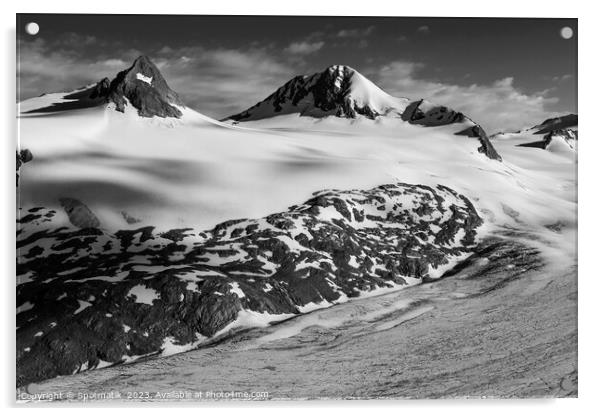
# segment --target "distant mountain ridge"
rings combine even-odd
[[[543,134],[551,132],[551,131],[576,127],[578,126],[578,114],[568,114],[566,115],[547,119],[539,125],[537,125],[531,128],[538,131],[534,134]]]
[[[222,120],[240,122],[261,120],[281,115],[294,114],[304,117],[321,118],[331,116],[342,118],[354,119],[362,116],[372,120],[382,117],[396,118],[409,123],[432,127],[465,122],[465,128],[455,134],[478,138],[481,144],[478,150],[489,158],[501,161],[501,157],[490,142],[484,129],[464,114],[444,106],[434,104],[422,99],[411,101],[410,99],[393,97],[381,89],[353,68],[343,65],[333,65],[320,72],[310,75],[302,75],[294,77],[266,98],[243,112],[232,115]]]
[[[578,131],[578,114],[568,114],[566,115],[550,118],[532,127],[514,132],[498,133],[492,136],[495,140],[506,140],[508,139],[521,140],[516,146],[520,147],[535,148],[546,150],[557,153],[564,152],[572,153],[577,151]]]
[[[532,147],[544,149],[560,148],[569,149],[576,152],[578,136],[578,117],[575,113],[547,119],[544,122],[529,129],[531,131],[536,131],[532,134],[537,135],[545,134],[541,140],[519,144],[522,147]]]

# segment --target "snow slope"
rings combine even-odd
[[[386,119],[374,121],[365,118],[350,120],[331,117],[320,119],[302,118],[292,115],[245,123],[241,128],[225,126],[187,109],[182,120],[136,117],[135,112],[122,114],[107,108],[94,108],[59,114],[23,117],[19,122],[19,147],[31,149],[35,159],[22,170],[21,204],[23,208],[38,206],[59,208],[58,197],[76,198],[87,204],[97,215],[104,227],[117,229],[129,227],[121,211],[141,221],[135,225],[151,224],[166,229],[184,225],[205,228],[227,219],[257,217],[281,210],[321,189],[330,188],[348,189],[367,188],[400,181],[430,185],[442,183],[478,201],[477,205],[493,214],[496,222],[503,222],[508,218],[500,207],[502,202],[512,205],[530,222],[541,224],[555,218],[567,208],[564,221],[573,217],[574,165],[570,159],[554,157],[537,149],[515,148],[512,140],[495,140],[502,154],[511,156],[511,160],[497,163],[477,152],[472,139],[453,135],[457,127],[445,126],[427,128]],[[528,170],[519,166],[526,156],[530,161]],[[550,175],[560,177],[552,182]]]

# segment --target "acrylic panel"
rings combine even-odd
[[[577,393],[577,19],[486,18],[17,14],[17,167],[16,385],[18,401],[170,402],[220,400],[576,397]]]

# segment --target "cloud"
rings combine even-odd
[[[124,69],[128,66],[127,62],[121,59],[118,59],[113,58],[109,59],[105,59],[107,60],[97,62],[97,64],[99,64],[108,67],[112,67],[120,69]]]
[[[50,43],[39,37],[30,41],[18,40],[18,57],[17,78],[18,82],[17,97],[23,99],[39,95],[46,92],[69,91],[91,83],[96,82],[105,77],[113,77],[119,71],[127,67],[128,63],[120,58],[105,56],[97,56],[92,59],[83,59],[78,50],[84,50],[90,44],[82,43],[76,43],[78,47],[71,47],[63,40],[74,41],[73,36]],[[121,56],[126,56],[125,52]]]
[[[337,32],[336,36],[342,38],[357,38],[367,36],[371,34],[374,30],[376,26],[368,26],[368,27],[361,29],[344,29]]]
[[[324,46],[325,42],[321,41],[311,43],[306,41],[302,41],[300,42],[294,42],[285,48],[285,52],[293,54],[305,55],[313,53],[319,50]]]
[[[555,76],[551,78],[551,80],[557,82],[561,82],[566,81],[573,78],[572,74],[566,74],[559,76]]]
[[[213,49],[196,46],[197,47],[174,48],[168,53],[158,53],[154,59],[171,87],[181,96],[187,105],[207,115],[217,118],[222,118],[240,112],[266,97],[296,74],[295,69],[286,61],[277,58],[266,48],[232,49],[221,48]]]
[[[378,85],[392,95],[414,99],[424,98],[435,103],[448,106],[464,113],[491,133],[503,130],[514,130],[518,128],[529,127],[548,118],[551,114],[547,107],[558,102],[558,98],[549,96],[549,90],[529,94],[522,92],[515,86],[513,76],[497,80],[487,85],[474,84],[465,86],[432,81],[421,79],[417,73],[425,66],[423,64],[411,62],[395,61],[366,73],[371,74]]]
[[[418,27],[417,31],[420,33],[426,34],[430,33],[430,27],[426,25],[421,25],[423,26]]]

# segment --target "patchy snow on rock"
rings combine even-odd
[[[326,300],[322,300],[322,301],[318,303],[314,302],[310,302],[302,306],[299,306],[298,309],[300,313],[307,313],[320,309],[326,308],[332,306],[332,304]]]
[[[91,303],[86,301],[78,300],[79,306],[77,310],[72,314],[76,315],[79,314],[81,312],[92,305]]]
[[[112,365],[115,363],[108,362],[101,359],[100,359],[98,364],[96,365],[95,369],[99,369],[107,367]]]
[[[245,309],[240,309],[235,320],[222,329],[214,334],[214,337],[218,337],[230,331],[246,328],[259,327],[266,327],[273,323],[288,319],[296,315],[294,314],[271,314],[267,312],[262,313]]]
[[[152,306],[154,300],[160,299],[160,294],[153,289],[145,286],[145,285],[140,284],[131,288],[126,297],[133,296],[136,303],[141,303],[146,304]]]
[[[17,314],[33,309],[34,306],[36,306],[32,303],[28,301],[24,302],[24,303],[17,307],[16,312]]]
[[[167,356],[189,351],[195,348],[200,345],[204,341],[208,339],[201,334],[195,333],[196,341],[190,343],[184,344],[178,344],[174,337],[167,337],[165,338],[161,347],[161,356]]]
[[[239,298],[243,298],[246,297],[245,293],[242,291],[238,283],[236,282],[232,282],[234,283],[229,283],[230,287],[230,292],[236,294]]]
[[[137,73],[136,76],[137,79],[150,85],[152,85],[152,82],[153,78],[151,77],[146,76],[140,73]]]

